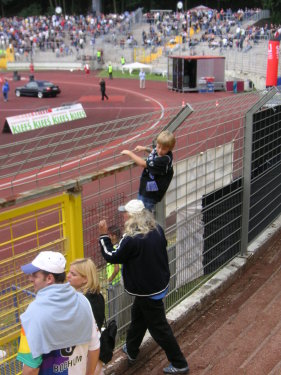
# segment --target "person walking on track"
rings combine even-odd
[[[102,78],[99,83],[101,92],[101,100],[104,100],[105,97],[107,100],[109,99],[106,93],[106,84],[104,79]]]

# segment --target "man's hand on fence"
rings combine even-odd
[[[103,235],[108,234],[108,228],[106,220],[101,220],[99,223],[99,235]]]

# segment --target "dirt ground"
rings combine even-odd
[[[244,273],[221,295],[215,300],[208,311],[201,316],[191,325],[183,329],[178,338],[178,342],[188,361],[191,375],[281,375],[281,358],[280,354],[281,338],[281,292],[280,288],[281,278],[281,234],[270,245]],[[161,349],[151,360],[138,364],[123,373],[125,374],[143,375],[147,374],[154,375],[163,374],[162,369],[168,364],[164,353]]]

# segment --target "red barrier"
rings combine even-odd
[[[88,64],[85,64],[84,69],[85,73],[88,74],[90,73],[90,69]]]
[[[29,67],[30,71],[30,73],[34,73],[34,66],[32,62],[31,62]]]
[[[266,79],[266,87],[275,86],[277,85],[278,65],[279,57],[279,47],[280,41],[271,40],[269,41],[268,50],[267,70]]]

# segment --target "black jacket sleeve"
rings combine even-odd
[[[106,261],[112,264],[124,264],[130,258],[134,257],[134,253],[135,254],[137,249],[133,246],[132,245],[132,237],[128,236],[123,236],[123,237],[116,248],[114,248],[108,235],[103,235],[102,237],[101,235],[99,242],[101,247],[101,251],[103,256]]]

